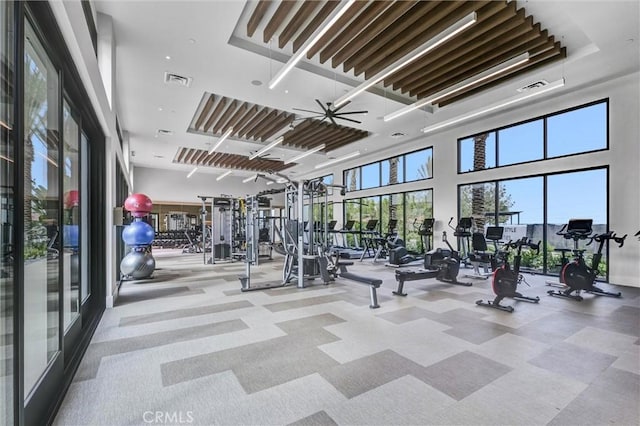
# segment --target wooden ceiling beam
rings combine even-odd
[[[320,124],[320,125],[306,129],[305,129],[304,133],[299,134],[288,144],[293,147],[298,148],[303,147],[305,142],[316,137],[317,135],[322,134],[327,131],[327,126]]]
[[[516,12],[515,2],[508,3],[495,1],[484,7],[478,11],[478,22],[471,28],[452,40],[446,46],[450,49],[437,48],[421,59],[399,70],[388,78],[388,80],[393,80],[394,84],[423,68],[425,64],[447,59],[450,53],[455,52],[472,44],[481,42],[484,38],[492,36],[494,28],[501,23],[512,18]],[[524,20],[524,11],[523,11],[521,20]]]
[[[468,51],[464,48],[465,54],[451,54],[451,60],[444,61],[436,66],[432,64],[429,68],[428,78],[418,78],[403,85],[403,91],[409,91],[411,96],[424,92],[437,85],[443,80],[449,79],[455,75],[459,75],[483,62],[488,62],[492,59],[502,55],[506,52],[511,52],[512,56],[506,58],[506,60],[525,52],[531,47],[530,42],[540,40],[540,27],[536,24],[533,29],[528,30],[525,26],[515,29],[496,39],[488,39],[483,45],[476,45],[475,49]]]
[[[293,146],[292,141],[296,138],[299,133],[312,126],[314,120],[306,119],[292,129],[288,131],[283,134],[284,139],[282,143],[283,146]]]
[[[426,82],[418,86],[412,85],[405,86],[410,89],[411,96],[417,96],[421,98],[440,91],[470,77],[528,51],[542,44],[546,43],[547,37],[541,37],[540,29],[537,28],[513,40],[509,40],[501,45],[489,44],[483,49],[477,49],[482,53],[471,52],[458,62],[455,61],[433,70]]]
[[[276,32],[281,26],[287,17],[289,13],[299,2],[293,1],[288,1],[284,0],[286,1],[281,1],[277,9],[267,24],[263,32],[263,42],[268,44]]]
[[[220,130],[221,134],[225,132],[230,128],[235,129],[237,124],[246,112],[248,108],[248,104],[246,102],[242,102],[239,106],[235,112],[227,122]]]
[[[336,22],[310,49],[307,53],[307,59],[311,59],[314,56],[338,34],[341,28],[343,28],[348,25],[359,12],[367,5],[368,1],[356,1]]]
[[[199,130],[200,127],[203,123],[210,112],[215,102],[215,95],[211,94],[210,94],[204,105],[202,110],[199,115],[195,123],[194,128],[195,130]]]
[[[553,49],[546,51],[542,54],[538,55],[531,60],[528,67],[526,68],[528,73],[536,69],[547,66],[549,64],[566,58],[566,47],[561,47],[560,42],[556,42]],[[488,84],[467,92],[446,98],[444,98],[438,103],[440,107],[443,107],[467,97],[488,89],[502,84],[509,79],[514,77],[514,75],[510,75],[505,78],[493,81]]]
[[[244,129],[241,129],[239,136],[246,139],[249,139],[248,134],[260,124],[265,117],[269,114],[271,110],[265,106],[261,111],[259,111],[245,127]]]
[[[316,30],[326,19],[331,13],[339,4],[340,2],[336,0],[329,0],[324,4],[320,10],[312,19],[309,23],[299,34],[293,42],[293,53],[296,53],[304,44],[308,39]]]
[[[183,160],[187,151],[187,149],[185,148],[181,148],[178,153],[176,160],[176,162],[180,163],[184,161]]]
[[[339,49],[332,59],[332,67],[335,68],[351,57],[380,34],[388,27],[411,9],[416,6],[417,1],[402,1],[394,2],[386,12],[373,22],[363,31],[343,46],[338,46]]]
[[[201,150],[196,160],[196,164],[199,165],[203,165],[203,160],[207,157],[208,153],[206,150]]]
[[[289,125],[294,118],[294,115],[286,112],[282,110],[279,115],[263,130],[260,136],[260,140],[263,142],[288,125]]]
[[[424,1],[418,3],[416,7],[412,8],[386,28],[368,43],[360,48],[356,53],[343,62],[343,71],[346,73],[367,60],[367,56],[373,54],[381,49],[386,49],[386,45],[391,42],[402,32],[412,26],[421,26],[420,22],[428,18],[429,13],[441,3],[438,1]]]
[[[354,37],[363,32],[369,32],[371,25],[383,12],[387,11],[394,2],[390,1],[374,1],[369,4],[353,21],[350,25],[343,27],[341,32],[336,35],[333,39],[320,53],[319,59],[321,63],[325,63],[330,58],[341,48],[351,41]]]
[[[233,135],[238,135],[239,137],[239,132],[247,123],[258,111],[258,105],[254,105],[247,110],[241,118],[237,118],[235,117],[231,119],[237,122],[232,126],[234,130],[233,131]],[[244,104],[247,106],[248,108],[248,104]]]
[[[483,0],[485,1],[453,2],[448,2],[438,10],[429,15],[429,20],[422,21],[426,26],[415,26],[403,32],[386,47],[388,54],[380,52],[376,52],[372,55],[364,62],[354,68],[354,72],[358,75],[364,72],[366,80],[373,77],[388,66],[419,48],[425,43],[464,17],[485,5],[492,0]]]
[[[192,164],[193,157],[195,153],[196,150],[192,148],[191,147],[188,151],[186,156],[185,157],[185,163],[188,164]]]
[[[214,125],[211,131],[215,134],[218,134],[226,123],[231,115],[236,111],[238,101],[234,98],[232,101]]]
[[[248,37],[252,37],[263,18],[272,1],[270,0],[259,0],[247,24],[247,33]]]
[[[257,105],[253,105],[255,106],[244,116],[239,128],[238,128],[236,133],[238,137],[242,138],[248,129],[253,125],[254,121],[259,114],[264,113],[265,108],[259,111]]]
[[[252,138],[254,140],[261,135],[262,130],[270,124],[272,120],[276,118],[278,111],[274,109],[264,116],[264,118],[259,121],[254,127],[247,132],[246,137],[248,139]]]
[[[316,1],[305,1],[299,8],[280,34],[278,38],[278,45],[281,50],[305,22],[306,22],[316,9],[320,2]]]
[[[224,97],[222,97],[217,104],[214,109],[211,115],[207,120],[204,126],[203,131],[207,133],[209,129],[217,119],[219,115],[220,115],[225,106],[228,100]]]

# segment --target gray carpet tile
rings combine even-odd
[[[173,330],[133,337],[118,339],[90,344],[88,349],[74,379],[76,381],[92,379],[96,376],[101,361],[103,357],[129,352],[142,350],[169,344],[180,342],[184,342],[225,333],[230,333],[248,328],[242,320],[236,319],[221,322],[186,328],[177,329]]]
[[[295,422],[289,424],[289,426],[333,426],[338,424],[324,411],[320,411],[310,416],[306,417]]]
[[[406,375],[412,375],[417,378],[423,377],[425,372],[424,367],[390,350],[386,350],[360,359],[336,366],[320,373],[321,375],[343,394],[350,399],[397,379]]]
[[[554,425],[603,425],[608,424],[631,425],[638,425],[640,417],[640,405],[637,398],[640,387],[640,376],[610,367],[599,376],[577,397],[556,416],[549,424]]]
[[[536,340],[549,344],[563,341],[568,337],[579,331],[586,326],[594,325],[599,319],[593,315],[570,311],[554,313],[529,323],[512,332],[520,336]],[[567,300],[566,303],[573,303]]]
[[[286,329],[293,327],[296,331],[292,334],[220,351],[162,364],[161,368],[163,385],[167,386],[230,370],[232,370],[247,393],[253,393],[320,371],[338,364],[336,361],[317,348],[317,346],[337,341],[337,337],[321,328],[322,321],[338,321],[324,314],[318,322],[319,326],[304,329],[293,326],[293,322],[281,324]],[[313,324],[313,319],[309,319],[309,324]]]
[[[425,368],[424,374],[419,378],[436,389],[457,400],[461,400],[471,394],[512,370],[511,368],[507,366],[480,355],[467,351],[465,351]]]
[[[185,286],[179,287],[156,288],[142,289],[137,289],[131,290],[130,288],[126,291],[122,291],[117,298],[115,303],[120,306],[137,302],[161,298],[183,296],[190,296],[205,293],[202,289],[193,290]]]
[[[220,304],[216,304],[191,308],[185,309],[180,309],[143,315],[130,316],[122,317],[119,324],[121,327],[145,324],[161,321],[167,321],[176,319],[215,313],[246,308],[255,306],[247,300],[239,301]]]
[[[587,348],[564,342],[560,342],[555,344],[548,350],[529,360],[531,364],[585,383],[590,383],[612,364],[616,360],[615,356],[593,351]]]
[[[321,296],[318,296],[289,301],[273,303],[265,305],[263,306],[273,312],[277,312],[294,309],[298,309],[315,305],[330,303],[338,301],[344,300],[344,296],[340,295],[325,295]]]

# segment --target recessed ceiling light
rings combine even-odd
[[[171,60],[171,56],[168,55],[166,56],[165,57],[166,60]]]
[[[251,84],[255,86],[259,86],[263,84],[261,81],[257,80],[253,80],[252,79]]]
[[[287,90],[284,91],[286,95],[287,94],[290,92]]]
[[[162,107],[158,107],[158,111],[163,111],[163,108]]]
[[[190,44],[195,44],[196,42],[197,41],[193,38],[189,38],[188,41]]]
[[[157,135],[168,136],[169,136],[173,135],[173,131],[164,129],[158,129],[157,131]]]

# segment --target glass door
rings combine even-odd
[[[59,161],[60,132],[59,125],[59,78],[56,70],[29,21],[25,19],[24,62],[24,203],[22,207],[24,224],[24,307],[23,311],[24,329],[24,393],[26,401],[60,350],[60,293],[59,262],[60,250]]]

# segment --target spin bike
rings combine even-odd
[[[527,247],[534,250],[539,253],[540,242],[533,244],[526,236],[514,243],[511,241],[504,246],[505,250],[512,249],[518,250],[513,260],[513,269],[511,269],[507,259],[502,267],[496,269],[493,275],[492,288],[497,297],[492,301],[487,301],[479,300],[475,303],[480,306],[485,306],[505,311],[511,313],[515,309],[511,306],[500,305],[500,303],[505,297],[512,298],[515,300],[533,303],[538,303],[540,299],[536,296],[535,298],[525,296],[517,291],[517,287],[524,279],[520,273],[521,253],[523,246]]]
[[[580,294],[582,290],[598,296],[621,297],[621,292],[614,293],[605,291],[594,285],[598,272],[598,267],[602,258],[602,251],[605,244],[610,240],[615,241],[621,248],[627,235],[618,238],[613,231],[592,236],[587,246],[594,241],[599,243],[597,251],[593,256],[591,266],[587,265],[584,259],[584,250],[574,250],[575,258],[572,262],[567,263],[561,271],[561,281],[568,287],[564,290],[549,290],[547,293],[552,296],[564,297],[578,301],[584,300]]]

